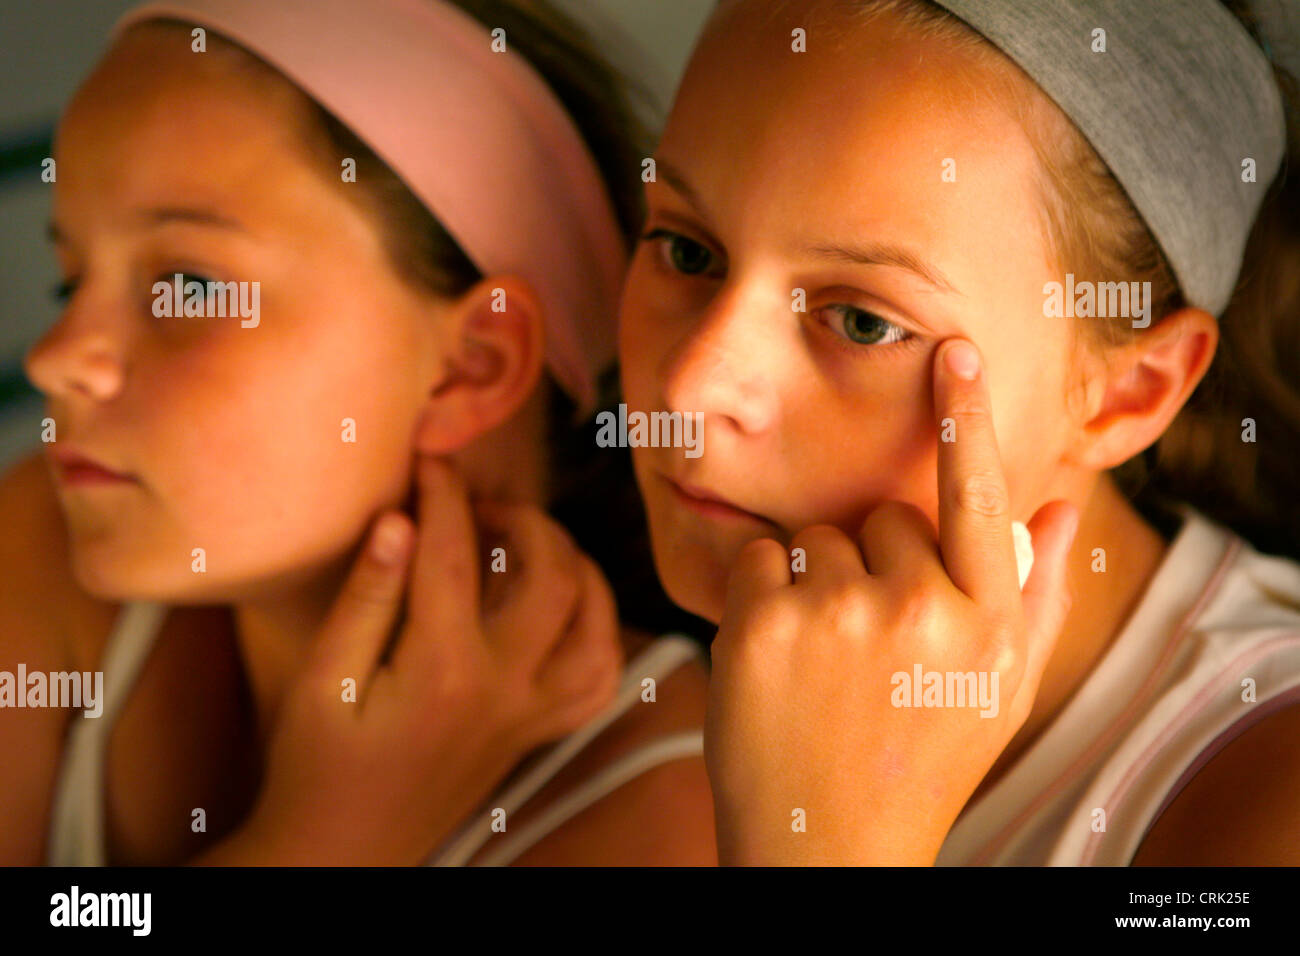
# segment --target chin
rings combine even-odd
[[[190,572],[188,562],[179,576],[174,568],[163,569],[146,555],[111,552],[101,547],[79,546],[74,543],[70,555],[72,576],[79,587],[90,596],[99,600],[115,603],[150,601],[175,604],[204,603],[219,599],[219,595],[211,594],[213,582],[206,580],[206,575]]]
[[[656,571],[666,594],[678,607],[716,625],[720,623],[725,602],[728,569],[704,556],[690,546],[662,545],[652,531],[652,547]]]
[[[75,581],[84,592],[98,600],[115,603],[123,603],[131,601],[164,600],[171,596],[167,590],[142,586],[142,577],[123,568],[120,564],[95,561],[74,557],[72,561],[72,572]]]

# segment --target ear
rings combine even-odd
[[[545,339],[541,302],[526,281],[512,276],[493,276],[482,279],[441,316],[444,347],[442,377],[432,385],[415,436],[415,449],[423,454],[444,455],[454,453],[514,415],[530,398],[543,371]]]
[[[1152,445],[1174,419],[1208,369],[1216,351],[1219,334],[1217,321],[1205,310],[1186,308],[1173,312],[1130,344],[1112,348],[1089,370],[1082,427],[1068,457],[1072,462],[1090,470],[1101,471],[1117,466]]]

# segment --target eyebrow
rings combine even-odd
[[[679,169],[666,160],[655,158],[656,168],[658,172],[667,183],[684,198],[697,214],[707,221],[712,221],[704,202]]]
[[[868,242],[854,245],[832,244],[813,244],[803,248],[803,254],[855,264],[895,267],[911,272],[942,291],[952,294],[962,294],[940,270],[927,262],[912,250],[904,247],[887,243]]]
[[[147,208],[133,218],[142,225],[148,227],[155,227],[171,223],[187,223],[234,231],[247,232],[247,228],[239,221],[207,209],[175,206]],[[54,244],[64,241],[64,234],[52,219],[47,225],[47,236]]]
[[[959,295],[963,295],[941,271],[910,249],[889,243],[870,242],[863,244],[847,245],[836,243],[818,243],[803,247],[802,252],[806,255],[855,264],[900,268],[913,273],[943,292]],[[656,167],[663,179],[688,202],[703,219],[710,220],[704,202],[679,169],[668,161],[656,158]]]

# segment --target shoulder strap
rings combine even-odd
[[[99,717],[75,716],[66,742],[54,799],[48,855],[50,865],[80,865],[103,866],[107,860],[104,842],[103,782],[105,749],[111,726],[129,696],[133,684],[148,654],[167,609],[165,605],[149,602],[127,603],[120,611],[107,643],[101,664],[104,677],[104,706]]]
[[[1190,780],[1217,753],[1261,719],[1300,700],[1300,630],[1290,630],[1247,644],[1231,661],[1216,661],[1210,654],[1208,663],[1220,665],[1210,679],[1188,680],[1188,691],[1169,696],[1169,711],[1156,727],[1140,727],[1134,734],[1129,748],[1121,751],[1127,759],[1115,762],[1123,772],[1107,774],[1104,801],[1098,802],[1113,818],[1123,813],[1124,826],[1112,826],[1110,833],[1087,831],[1079,853],[1079,865],[1130,865],[1149,829]],[[1241,680],[1247,676],[1258,680],[1257,702],[1246,704],[1241,699]],[[1240,643],[1243,635],[1232,635]]]
[[[663,736],[614,762],[576,788],[555,801],[536,819],[485,854],[477,866],[503,866],[511,863],[543,838],[594,803],[624,784],[650,769],[673,760],[703,756],[703,729],[694,730]]]
[[[492,806],[471,820],[427,865],[438,866],[464,866],[492,836],[493,810],[502,808],[508,817],[524,805],[592,740],[637,702],[644,678],[663,679],[691,658],[705,656],[698,643],[682,635],[670,635],[656,640],[625,668],[623,680],[615,699],[605,712],[554,746],[533,768],[488,801]],[[511,860],[575,814],[631,778],[660,763],[702,753],[702,730],[698,730],[661,739],[619,760],[560,801],[544,815],[492,854],[498,865]]]

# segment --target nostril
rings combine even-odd
[[[72,394],[104,400],[110,397],[120,388],[122,376],[121,363],[104,346],[103,342],[88,341],[80,337],[74,340],[53,332],[29,348],[22,359],[22,369],[27,378],[37,390],[47,395],[67,395]]]
[[[44,369],[40,354],[40,345],[34,345],[27,350],[22,357],[21,366],[24,376],[34,387],[41,391],[47,391],[43,373]]]

